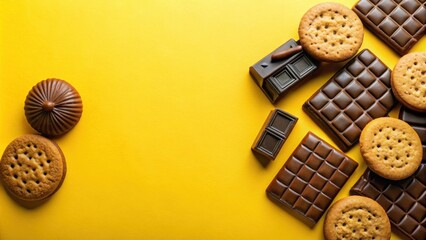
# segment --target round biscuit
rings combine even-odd
[[[61,186],[65,177],[66,171],[66,164],[64,156],[58,145],[52,141],[39,135],[28,134],[17,138],[10,143],[6,148],[0,162],[0,179],[7,191],[18,200],[26,202],[40,201],[46,199],[55,193]]]
[[[405,106],[415,111],[426,112],[426,52],[415,52],[402,56],[395,66],[392,72],[392,76],[391,81],[392,90],[396,98]]]
[[[361,196],[349,196],[338,201],[332,205],[326,215],[323,230],[324,236],[326,240],[347,239],[390,239],[391,235],[391,228],[389,219],[384,209],[375,201],[369,198]]]
[[[300,22],[298,32],[302,47],[312,56],[320,61],[329,62],[340,62],[348,59],[355,55],[361,46],[363,41],[364,31],[362,22],[352,10],[341,4],[337,3],[321,3],[311,8],[305,13]]]
[[[395,118],[385,117],[381,117],[373,120],[366,125],[362,131],[359,140],[361,153],[368,167],[377,174],[387,179],[394,180],[400,180],[409,177],[417,170],[421,163],[423,150],[420,138],[414,129],[410,125],[403,121]]]

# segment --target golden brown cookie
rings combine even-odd
[[[66,166],[65,159],[61,150],[56,143],[48,139],[38,135],[23,135],[10,143],[5,150],[0,162],[0,178],[6,190],[14,197],[18,200],[27,201],[27,202],[43,200],[49,197],[59,189],[65,177],[66,171]]]
[[[370,198],[359,196],[349,196],[338,201],[332,205],[326,215],[323,229],[325,240],[348,239],[374,239],[378,240],[383,239],[390,239],[391,233],[391,229],[390,222],[386,213],[382,207],[376,202]]]
[[[321,3],[311,8],[305,13],[300,22],[298,31],[301,45],[308,53],[318,60],[328,62],[338,62],[346,60],[355,55],[359,49],[363,41],[364,31],[362,22],[352,10],[338,3]]]
[[[362,131],[360,137],[360,151],[368,167],[374,172],[387,179],[394,180],[400,180],[411,176],[418,168],[422,160],[422,154],[423,150],[421,141],[418,135],[414,129],[404,121],[395,118],[385,117],[375,119],[368,123]]]
[[[397,63],[392,72],[392,76],[391,81],[392,90],[396,98],[406,107],[416,111],[422,112],[426,112],[426,52],[415,52],[403,56]]]

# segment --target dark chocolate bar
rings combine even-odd
[[[313,227],[319,220],[347,180],[359,164],[312,133],[310,131],[304,138],[269,185],[266,191],[269,198],[288,211],[297,217],[310,227]]]
[[[286,112],[279,109],[276,109],[271,111],[266,120],[254,142],[252,146],[252,150],[259,159],[266,160],[274,160],[279,152],[282,146],[290,134],[296,123],[298,118]]]
[[[415,111],[409,109],[402,106],[399,113],[399,119],[400,119],[406,122],[414,128],[414,129],[418,134],[421,140],[423,147],[423,160],[421,161],[426,161],[426,113],[415,112]]]
[[[312,58],[302,50],[302,51],[297,52],[290,56],[276,61],[272,61],[271,56],[272,54],[277,53],[290,48],[301,46],[293,39],[291,39],[285,43],[273,52],[269,54],[254,65],[250,67],[249,71],[252,77],[268,98],[273,103],[290,91],[291,89],[304,80],[312,73],[318,68],[318,62]]]
[[[372,53],[367,48],[352,59],[327,82],[309,99],[304,103],[303,108],[306,113],[324,130],[343,151],[347,151],[358,142],[361,131],[367,123],[376,118],[386,116],[391,110],[396,103],[396,101],[391,90],[390,77],[391,79],[391,71]]]
[[[372,33],[376,35],[400,55],[406,54],[419,39],[425,34],[426,28],[426,13],[425,0],[361,0],[353,7],[353,11],[357,14],[364,24]]]
[[[426,239],[426,162],[423,161],[418,170],[410,177],[406,179],[398,181],[390,181],[379,176],[373,172],[367,169],[355,185],[351,188],[350,193],[354,195],[362,195],[373,199],[381,205],[387,213],[392,227],[392,231],[404,239],[409,239],[422,240]]]

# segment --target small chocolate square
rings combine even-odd
[[[313,202],[314,202],[314,201],[319,193],[320,193],[319,190],[318,190],[311,185],[308,185],[304,190],[302,194],[308,201]]]
[[[279,148],[281,148],[283,141],[280,137],[273,132],[272,132],[268,130],[264,130],[263,134],[256,147],[258,149],[266,154],[270,155],[271,157],[275,158]]]
[[[255,154],[258,157],[262,160],[267,160],[267,161],[275,159],[281,148],[284,143],[288,137],[296,123],[298,118],[290,114],[279,109],[274,109],[276,110],[271,111],[262,128],[255,140],[252,146],[252,150]]]
[[[321,192],[315,200],[313,204],[324,211],[328,208],[329,205],[332,200],[331,198],[326,195],[322,192]]]
[[[358,165],[357,163],[312,133],[310,131],[304,138],[269,185],[266,192],[270,199],[296,216],[309,226],[313,227],[321,217],[329,206],[337,194]],[[282,195],[277,195],[277,184],[280,189],[286,188]],[[284,175],[289,175],[292,177],[287,177],[285,182],[281,181]]]
[[[311,181],[310,181],[312,186],[316,189],[322,189],[324,185],[325,185],[328,180],[323,177],[317,173],[312,177]]]
[[[284,136],[288,135],[288,131],[290,131],[293,129],[288,126],[290,126],[294,125],[295,117],[288,114],[283,111],[276,111],[275,115],[274,113],[269,124],[269,127]]]
[[[284,184],[280,183],[280,181],[277,181],[275,185],[269,190],[271,190],[271,194],[274,194],[276,196],[281,196],[283,193],[287,188]]]
[[[335,170],[335,168],[328,164],[324,161],[318,170],[318,173],[322,176],[327,179],[331,179],[330,178],[334,172]]]

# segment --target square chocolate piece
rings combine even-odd
[[[266,120],[254,142],[252,146],[252,150],[259,159],[269,161],[275,159],[280,150],[282,146],[286,140],[297,122],[298,118],[286,112],[279,109],[276,109],[271,111]]]
[[[250,67],[249,71],[252,77],[268,98],[273,103],[290,91],[294,87],[299,84],[309,76],[312,73],[318,68],[318,62],[312,58],[302,50],[286,58],[274,62],[271,58],[272,54],[288,49],[301,45],[293,39],[291,39],[285,43],[273,52],[269,54],[254,65]]]
[[[423,160],[421,161],[426,161],[426,113],[415,112],[415,111],[406,108],[402,106],[399,113],[399,119],[400,119],[406,122],[413,127],[413,128],[418,134],[421,140],[423,147]]]
[[[361,0],[353,7],[353,11],[357,14],[364,24],[371,32],[377,36],[401,56],[407,53],[418,40],[425,34],[426,28],[426,11],[425,0]]]
[[[397,102],[392,94],[390,81],[391,75],[391,70],[372,53],[367,49],[365,49],[352,59],[327,82],[309,99],[303,104],[303,109],[333,140],[337,144],[339,148],[346,152],[354,145],[358,142],[360,134],[365,125],[375,118],[387,116]]]
[[[417,171],[409,178],[397,181],[388,180],[379,176],[368,169],[364,173],[354,186],[351,188],[350,193],[354,195],[362,195],[373,199],[381,205],[387,213],[392,227],[392,231],[404,239],[409,239],[422,240],[426,239],[426,163],[424,160]]]
[[[269,198],[288,211],[297,217],[310,227],[313,227],[319,220],[358,165],[359,164],[315,135],[309,132],[304,138],[269,185],[266,191]]]

